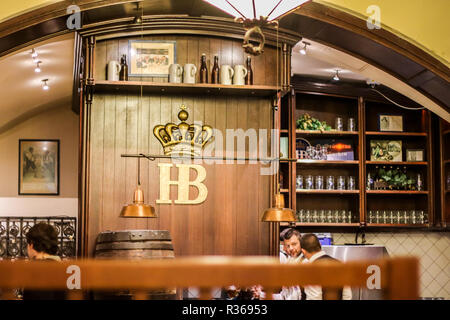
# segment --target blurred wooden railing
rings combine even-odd
[[[133,290],[135,299],[146,299],[149,289],[174,287],[179,288],[196,287],[200,289],[200,299],[211,299],[211,288],[233,285],[246,287],[259,284],[263,286],[267,299],[272,299],[273,291],[282,286],[304,285],[320,285],[330,293],[326,298],[333,299],[337,297],[338,288],[345,286],[366,288],[368,279],[372,275],[369,266],[379,266],[381,284],[385,299],[418,299],[419,281],[418,259],[409,257],[345,263],[329,262],[310,264],[280,264],[276,258],[266,257],[214,257],[179,258],[167,260],[114,261],[98,260],[75,260],[59,262],[0,261],[0,299],[12,299],[13,288],[21,288],[45,290],[67,289],[67,280],[70,275],[67,271],[69,266],[75,265],[80,268],[81,290],[68,290],[68,299],[84,299],[88,290]]]

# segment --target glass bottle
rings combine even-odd
[[[423,191],[423,182],[422,177],[420,173],[418,173],[417,176],[417,183],[416,181],[417,187],[417,191]]]
[[[251,65],[251,57],[249,56],[247,56],[246,67],[247,71],[247,75],[245,77],[245,85],[253,85],[253,73]]]
[[[206,60],[206,54],[203,53],[201,57],[201,64],[199,74],[200,72],[200,83],[208,83],[208,72]]]
[[[366,189],[368,190],[372,190],[374,186],[373,176],[372,178],[370,171],[367,175],[367,184]]]
[[[121,69],[119,75],[119,80],[122,81],[128,81],[128,68],[126,55],[124,54],[121,58]]]
[[[214,84],[218,84],[219,82],[219,70],[218,55],[215,55],[214,58],[214,63],[211,75],[211,83]]]

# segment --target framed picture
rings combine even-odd
[[[406,152],[406,160],[409,162],[419,162],[424,161],[424,150],[420,149],[407,149]]]
[[[19,139],[19,186],[18,191],[19,195],[59,195],[59,164],[60,160],[59,151],[59,140],[47,140],[25,139]]]
[[[379,117],[379,131],[398,132],[403,132],[403,116],[399,115],[380,114]]]
[[[167,77],[169,74],[169,65],[176,63],[176,41],[160,41],[138,40],[129,40],[129,76],[132,77],[142,76],[151,77]]]
[[[371,156],[370,159],[372,161],[381,161],[402,162],[402,140],[371,140],[370,143]]]
[[[289,142],[288,137],[280,137],[280,157],[281,159],[285,158],[289,158]]]

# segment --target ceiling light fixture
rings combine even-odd
[[[36,63],[36,67],[34,71],[37,73],[40,73],[41,72],[40,63],[42,63],[41,61],[37,61]]]
[[[50,88],[47,83],[49,81],[48,79],[44,79],[42,80],[43,84],[43,88],[42,86],[43,90],[47,91]]]
[[[142,18],[143,12],[141,12],[142,10],[140,8],[140,4],[138,1],[136,4],[136,8],[134,9],[138,12],[137,13],[133,21],[134,24],[142,24],[143,20]]]
[[[265,41],[265,37],[260,28],[276,25],[277,27],[278,23],[276,20],[297,9],[310,0],[266,0],[262,1],[258,0],[202,0],[235,17],[235,21],[242,23],[244,27],[247,31],[244,37],[244,41],[243,46],[246,52],[253,55],[260,55],[263,51]],[[250,43],[250,37],[253,35],[260,37],[260,44],[256,47]]]
[[[306,50],[308,45],[310,45],[310,43],[303,41],[302,44],[303,42],[304,46],[300,51],[300,52],[302,55],[306,55]]]
[[[341,80],[340,79],[338,75],[339,70],[336,70],[336,73],[334,77],[333,76],[333,80],[337,81]]]
[[[33,48],[31,52],[31,55],[33,59],[37,58],[38,55],[34,48]]]

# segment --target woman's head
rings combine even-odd
[[[55,255],[58,250],[58,236],[57,232],[54,227],[48,224],[44,223],[38,223],[32,227],[26,235],[27,242],[28,246],[28,256],[31,258],[35,258],[39,254],[45,253],[46,254]]]

